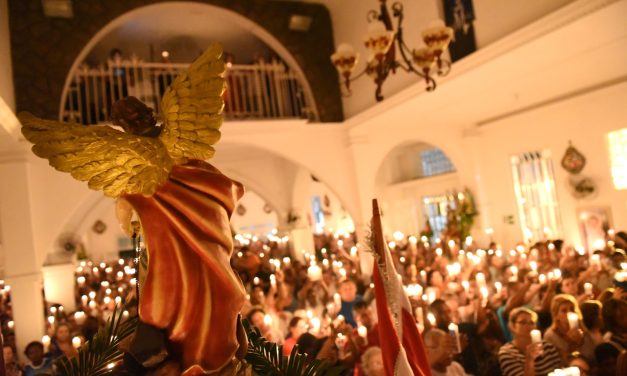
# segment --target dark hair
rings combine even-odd
[[[364,300],[356,302],[353,306],[353,311],[359,311],[365,309],[369,307],[369,304],[365,301],[362,301]]]
[[[627,307],[627,301],[611,298],[603,303],[602,314],[605,327],[608,331],[617,332],[616,328],[619,328],[619,325],[616,319],[616,317],[619,313],[621,309]]]
[[[429,309],[431,311],[440,311],[445,305],[446,307],[446,302],[442,299],[436,299],[430,304]]]
[[[265,315],[266,313],[264,309],[260,306],[255,306],[247,313],[246,318],[251,324],[252,326],[252,318],[255,313],[260,312]]]
[[[600,327],[600,316],[602,308],[602,304],[596,300],[590,300],[584,302],[580,304],[580,310],[582,314],[583,322],[586,328],[591,329]]]
[[[301,317],[296,316],[292,318],[289,323],[289,328],[293,328],[297,326],[300,321],[303,320]]]
[[[43,352],[44,348],[44,344],[38,341],[32,341],[34,342],[30,342],[26,347],[24,351],[24,354],[27,355],[31,348],[36,347],[40,347]]]

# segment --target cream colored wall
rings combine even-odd
[[[503,216],[512,214],[517,217],[517,211],[509,159],[511,155],[535,150],[550,149],[555,171],[555,180],[565,238],[582,245],[576,215],[577,208],[602,206],[611,208],[614,226],[618,229],[627,229],[627,190],[618,191],[614,188],[611,176],[607,137],[607,132],[627,127],[627,113],[624,108],[627,101],[627,83],[622,83],[568,100],[504,119],[480,128],[480,135],[484,148],[475,151],[483,169],[481,188],[485,198],[481,205],[484,215],[489,218],[486,224],[495,229],[495,235],[500,237],[500,241],[507,243],[521,239],[520,225],[510,226],[503,224]],[[581,173],[591,178],[598,184],[599,195],[591,200],[578,200],[572,197],[567,188],[568,173],[560,166],[560,161],[568,145],[568,140],[587,157],[587,165]]]
[[[455,191],[459,191],[464,190],[456,173],[451,173],[443,175],[413,180],[410,181],[377,188],[377,196],[381,198],[383,215],[383,224],[385,233],[390,234],[396,231],[401,231],[406,234],[419,234],[425,225],[426,219],[426,214],[424,209],[423,198],[427,196],[441,195]]]
[[[531,23],[569,3],[574,0],[524,0],[473,0],[476,17],[475,30],[478,48],[482,48],[526,25]],[[374,9],[378,11],[379,2],[374,0],[309,0],[307,1],[325,4],[331,13],[335,44],[348,43],[354,46],[361,56],[357,66],[357,72],[362,70],[369,54],[363,44],[368,25],[366,16],[369,10]],[[442,0],[401,0],[405,10],[404,35],[406,42],[410,48],[418,48],[422,45],[420,33],[433,19],[443,18]],[[369,78],[363,78],[351,83],[354,95],[343,99],[345,117],[349,118],[367,109],[375,104],[374,93],[374,85]],[[383,87],[383,95],[387,98],[418,82],[417,76],[400,73],[386,81]]]
[[[8,105],[10,109],[15,109],[15,101],[13,85],[10,42],[8,11],[8,0],[0,0],[0,97]]]

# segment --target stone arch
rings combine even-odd
[[[74,17],[68,19],[48,18],[44,16],[41,1],[10,2],[11,34],[13,51],[12,55],[15,81],[16,103],[18,110],[27,110],[48,118],[57,118],[65,81],[71,69],[85,53],[85,49],[95,40],[102,37],[109,26],[135,12],[140,12],[143,6],[158,6],[159,0],[131,0],[115,2],[103,0],[74,3]],[[295,70],[302,73],[314,99],[320,122],[335,122],[343,120],[337,75],[328,58],[333,51],[333,38],[329,12],[323,5],[282,1],[271,2],[240,0],[199,0],[190,2],[180,2],[181,5],[199,3],[229,15],[236,22],[248,23],[254,33],[271,47]],[[315,20],[308,32],[296,32],[289,30],[289,18],[294,14],[310,16]]]

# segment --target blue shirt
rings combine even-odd
[[[38,367],[34,367],[31,365],[26,365],[24,369],[24,375],[27,376],[34,376],[52,369],[53,362],[52,358],[45,357],[41,365]]]
[[[351,302],[341,301],[341,308],[338,314],[344,317],[346,322],[355,328],[358,326],[353,316],[353,306],[358,302],[362,301],[363,299],[361,295],[357,295],[355,299]]]

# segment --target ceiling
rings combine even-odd
[[[139,57],[145,60],[150,60],[150,46],[154,47],[154,60],[159,60],[161,50],[166,50],[170,51],[170,59],[174,62],[189,62],[196,58],[199,51],[203,50],[212,42],[220,42],[224,47],[225,51],[234,55],[236,63],[249,63],[256,54],[268,55],[271,51],[262,41],[257,38],[249,28],[223,16],[224,11],[216,12],[214,8],[205,4],[189,2],[183,3],[169,2],[155,5],[147,6],[133,16],[128,17],[125,22],[104,37],[91,52],[87,60],[91,62],[104,62],[113,48],[120,48],[124,54],[134,53]]]

